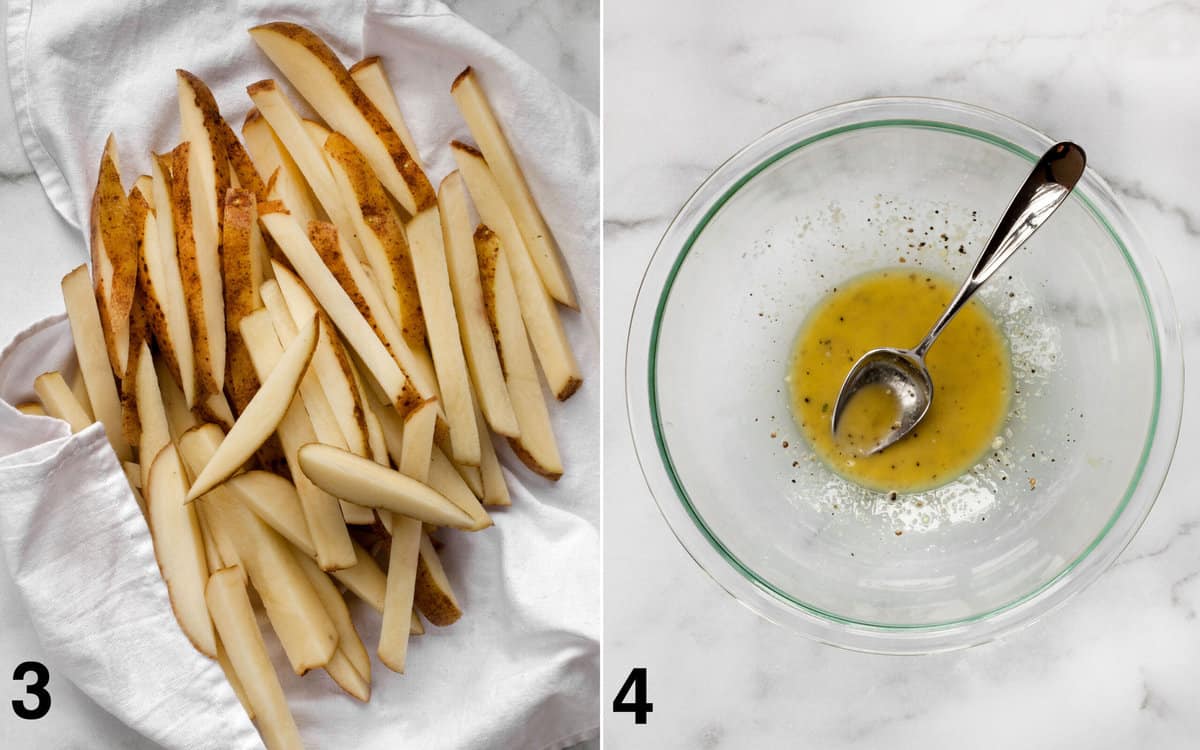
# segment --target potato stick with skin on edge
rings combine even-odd
[[[350,450],[361,455],[368,455],[367,428],[364,407],[354,382],[351,362],[327,315],[319,307],[299,278],[280,264],[273,264],[275,280],[293,319],[304,319],[316,313],[321,321],[316,349],[310,365],[315,372],[332,410],[341,432]]]
[[[539,275],[551,297],[569,307],[578,308],[564,260],[530,190],[524,174],[472,68],[468,67],[456,78],[451,87],[451,93],[471,133],[495,175],[505,202],[512,213]]]
[[[203,541],[194,507],[182,503],[187,488],[183,467],[174,445],[168,443],[153,460],[145,490],[150,531],[155,553],[175,615],[187,637],[200,652],[214,659],[216,654],[215,638],[210,617],[204,601],[204,590],[209,574]]]
[[[213,461],[207,463],[186,497],[190,502],[229,477],[248,460],[276,430],[291,406],[302,378],[305,374],[315,346],[317,320],[314,316],[283,352],[259,390],[251,400],[218,449]]]
[[[337,217],[330,220],[336,227],[342,242],[355,256],[359,260],[365,262],[364,248],[352,215],[350,202],[352,198],[343,192],[333,173],[333,166],[324,149],[324,143],[334,133],[320,123],[309,119],[302,119],[302,128],[313,146],[319,150],[336,188],[338,189],[338,198],[343,210]]]
[[[196,226],[199,220],[195,215],[197,204],[203,202],[192,197],[193,181],[199,191],[204,189],[199,179],[190,177],[190,143],[184,142],[173,151],[171,167],[172,213],[176,234],[177,253],[192,343],[195,378],[195,392],[192,404],[198,403],[208,396],[218,391],[223,383],[223,366],[221,380],[217,379],[217,364],[224,361],[224,340],[223,300],[221,295],[220,262],[215,238],[208,238],[201,229],[199,237],[206,245],[198,246]]]
[[[425,400],[437,400],[439,396],[437,380],[432,363],[422,348],[415,350],[410,348],[388,311],[376,285],[353,253],[346,251],[340,235],[330,224],[313,222],[308,227],[309,239],[323,262],[352,300],[362,316],[368,322],[419,393],[428,395]]]
[[[277,22],[251,28],[250,33],[256,43],[331,128],[345,134],[363,153],[389,191],[411,216],[433,204],[435,199],[432,186],[387,120],[360,89],[342,63],[324,41],[307,29],[296,24]]]
[[[359,61],[349,68],[350,75],[395,131],[411,157],[420,169],[424,168],[413,137],[401,113],[392,88],[378,56],[371,56]]]
[[[521,314],[537,359],[555,397],[564,401],[582,385],[582,375],[568,340],[557,308],[538,277],[522,237],[508,208],[504,203],[494,177],[478,151],[455,140],[452,144],[452,151],[482,222],[496,234],[508,260],[520,307]]]
[[[259,288],[263,279],[262,256],[257,248],[252,247],[252,236],[258,224],[255,195],[247,190],[231,188],[224,197],[223,238],[221,256],[224,281],[223,289],[224,293],[227,357],[225,388],[236,414],[242,413],[260,386],[238,327],[241,319],[261,306]]]
[[[127,443],[133,448],[140,443],[140,421],[138,417],[138,391],[136,387],[136,374],[143,347],[152,335],[149,328],[144,307],[138,304],[131,315],[130,351],[127,361],[127,370],[119,381],[123,434]]]
[[[261,216],[260,220],[268,232],[275,240],[293,267],[348,342],[354,349],[393,403],[402,411],[409,411],[432,394],[422,394],[411,384],[398,364],[358,310],[354,303],[325,265],[305,233],[288,214],[272,213]]]
[[[205,597],[224,647],[254,711],[264,742],[269,750],[302,750],[303,746],[297,728],[270,660],[240,572],[236,570],[227,569],[215,572],[209,580]]]
[[[43,413],[66,422],[71,432],[76,434],[95,422],[83,409],[58,371],[51,371],[38,376],[34,382],[34,390],[45,410]]]
[[[475,422],[472,389],[456,317],[443,243],[442,225],[436,205],[423,211],[410,221],[407,228],[411,254],[416,275],[443,408],[450,430],[449,440],[455,460],[469,465],[478,466],[480,459],[479,433]]]
[[[194,351],[178,253],[174,219],[170,170],[173,156],[155,154],[151,156],[154,221],[158,230],[158,243],[143,243],[143,264],[155,291],[155,298],[164,317],[161,323],[162,331],[155,329],[161,352],[182,390],[189,408],[194,402],[196,394]],[[159,322],[152,316],[152,326]],[[169,347],[164,346],[164,339],[169,342]],[[145,289],[149,288],[142,279]]]
[[[222,559],[237,558],[260,598],[296,675],[327,664],[337,646],[338,631],[287,542],[221,486],[215,488],[198,502],[207,507],[208,523],[220,545],[223,541],[233,548],[230,555],[222,549]],[[192,473],[201,471],[212,458],[223,437],[220,429],[211,423],[190,430],[179,442],[179,450]]]
[[[98,309],[85,265],[81,265],[66,275],[62,281],[62,289],[76,354],[97,419],[103,424],[109,441],[120,460],[131,460],[132,452],[123,434],[120,401],[107,352]]]
[[[128,199],[121,184],[115,138],[110,134],[105,144],[91,205],[90,236],[93,288],[110,365],[116,376],[123,377],[128,367],[130,339],[130,316],[135,294],[138,261]]]
[[[318,562],[325,571],[354,565],[353,550],[340,508],[335,498],[322,491],[304,476],[297,462],[296,454],[301,445],[316,440],[302,403],[293,398],[277,430],[298,493],[312,540],[318,554]],[[241,326],[254,365],[260,379],[265,381],[275,367],[282,352],[268,313],[263,309],[243,319]]]
[[[455,171],[444,179],[439,189],[439,204],[447,266],[453,292],[454,306],[464,350],[477,397],[476,401],[493,430],[507,437],[519,437],[519,427],[504,379],[496,344],[487,316],[479,273],[479,268],[468,207],[466,189],[460,173]],[[487,440],[486,432],[479,431],[481,440]]]
[[[250,97],[286,152],[291,157],[320,206],[333,224],[341,229],[349,228],[351,224],[347,210],[333,180],[320,147],[313,143],[303,120],[273,80],[267,79],[253,84],[246,89]],[[352,245],[358,244],[354,236],[347,236],[347,241]],[[356,247],[356,252],[362,252]]]
[[[439,557],[428,535],[423,533],[420,545],[415,595],[415,607],[434,625],[444,627],[456,622],[462,615],[461,607],[451,587]]]
[[[490,230],[482,226],[476,233],[476,245],[485,292],[485,301],[496,336],[510,394],[521,429],[520,437],[509,441],[518,457],[528,468],[554,481],[562,475],[563,467],[537,371],[522,322],[517,297],[505,253]]]
[[[377,409],[396,416],[397,421],[401,419],[394,409],[389,404],[380,404],[373,401],[368,393],[358,366],[352,362],[351,371],[360,399],[364,406],[364,422],[367,428],[367,442],[370,456],[378,463],[385,466],[390,466],[390,462],[382,425],[376,411]]]
[[[223,214],[221,207],[230,184],[230,169],[224,141],[220,128],[221,117],[212,93],[199,78],[184,70],[176,70],[182,140],[188,143],[186,165],[181,170],[177,160],[173,172],[177,184],[181,173],[187,184],[187,195],[190,200],[190,225],[176,226],[177,234],[182,230],[189,230],[199,273],[201,304],[204,316],[204,337],[208,345],[207,359],[197,361],[206,367],[205,374],[211,387],[210,393],[220,392],[225,382],[226,354],[223,283],[221,276],[220,246],[222,237]]]
[[[246,147],[258,171],[273,183],[280,199],[294,216],[305,225],[308,221],[326,218],[324,212],[318,210],[316,202],[301,171],[265,119],[255,107],[247,115],[243,124],[242,133]]]
[[[426,342],[426,332],[419,291],[403,223],[388,194],[358,150],[342,134],[334,133],[323,144],[331,172],[344,196],[354,225],[381,296],[406,343],[415,350],[424,349]]]
[[[177,331],[172,327],[181,325],[185,332],[182,337],[190,354],[190,333],[186,333],[187,325],[186,315],[178,316],[183,310],[181,296],[172,300],[166,296],[168,263],[175,264],[176,275],[178,271],[176,258],[167,259],[160,243],[159,221],[145,195],[140,191],[135,191],[130,201],[132,219],[135,225],[139,267],[137,282],[139,315],[144,316],[146,325],[155,341],[159,352],[175,374],[179,375],[179,355],[176,350]],[[173,237],[171,246],[173,254]]]

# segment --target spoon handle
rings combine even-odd
[[[1015,195],[969,275],[941,316],[914,351],[917,356],[923,358],[938,336],[953,317],[984,282],[990,278],[1066,199],[1082,175],[1086,164],[1086,155],[1081,147],[1069,142],[1060,142],[1051,147],[1039,160],[1024,183]]]

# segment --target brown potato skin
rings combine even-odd
[[[240,331],[240,321],[256,308],[251,258],[251,230],[256,218],[256,200],[254,194],[246,189],[230,188],[225,194],[223,206],[224,219],[221,262],[223,271],[227,351],[228,362],[225,377],[225,388],[235,414],[240,414],[257,391],[260,385]]]
[[[194,236],[194,222],[188,178],[188,158],[190,143],[184,142],[171,151],[171,200],[180,270],[194,352],[196,388],[196,403],[200,403],[208,396],[221,390],[212,373],[212,366],[201,290],[202,285]]]
[[[118,321],[128,321],[133,305],[137,274],[137,258],[133,225],[131,220],[128,200],[115,162],[116,146],[114,137],[110,134],[101,158],[96,185],[91,206],[90,227],[93,283],[110,363],[118,380],[124,376],[118,352],[115,325]],[[112,292],[110,300],[104,289],[99,271],[99,254],[101,243],[113,270]]]
[[[418,563],[414,595],[414,605],[427,620],[435,626],[444,627],[452,624],[461,618],[462,612],[437,584],[430,570],[424,554],[418,555]]]
[[[479,266],[480,278],[486,312],[501,363],[502,372],[504,372],[504,362],[501,350],[501,342],[497,323],[495,291],[496,267],[499,250],[499,240],[493,231],[484,224],[479,224],[473,234]]]
[[[486,311],[501,360],[501,367],[507,378],[507,373],[504,369],[504,360],[502,346],[497,324],[495,291],[496,267],[500,247],[498,238],[492,230],[481,223],[475,231],[474,237],[480,270],[480,277]],[[562,473],[547,470],[525,449],[519,438],[506,438],[515,455],[531,470],[548,479],[555,481],[561,478]],[[579,383],[575,382],[571,390],[578,388]]]
[[[340,164],[348,176],[365,222],[372,232],[378,237],[388,256],[392,274],[395,280],[401,314],[400,327],[405,340],[412,349],[419,349],[426,347],[426,331],[415,274],[409,247],[400,218],[392,206],[390,197],[362,155],[349,139],[334,131],[325,142],[325,152]]]
[[[212,153],[215,178],[215,193],[213,197],[216,206],[220,207],[226,192],[230,186],[230,160],[227,151],[228,138],[222,131],[230,129],[222,117],[212,92],[200,78],[185,70],[177,69],[176,74],[188,83],[194,94],[194,102],[202,113],[205,129],[208,133]],[[218,238],[221,237],[222,212],[218,210]]]
[[[353,104],[384,145],[394,164],[412,193],[418,212],[436,205],[436,194],[429,180],[386,119],[356,83],[342,62],[321,38],[309,30],[297,24],[285,22],[273,22],[256,27],[250,31],[266,30],[275,32],[300,44],[312,54],[331,72],[341,89],[347,93]]]
[[[388,351],[394,359],[395,353],[381,331],[365,299],[352,278],[338,243],[336,227],[327,222],[311,221],[307,229],[309,239],[325,264]],[[396,405],[402,415],[407,415],[424,401],[405,374],[406,379],[402,392]]]
[[[253,194],[257,200],[266,200],[268,195],[266,184],[255,167],[248,153],[229,124],[222,118],[219,123],[221,136],[225,143],[225,147],[231,169],[236,176],[242,188],[247,190]]]

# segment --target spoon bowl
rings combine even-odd
[[[881,386],[891,394],[897,403],[898,415],[888,432],[879,437],[873,446],[862,452],[866,455],[876,454],[893,444],[913,429],[926,415],[932,402],[933,386],[930,374],[921,357],[914,350],[890,348],[877,348],[866,353],[854,364],[843,385],[835,405],[832,429],[837,434],[841,418],[849,402],[862,388],[872,385]]]

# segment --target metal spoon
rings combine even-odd
[[[1043,155],[1011,202],[969,275],[942,315],[914,349],[879,348],[869,351],[856,362],[843,382],[832,414],[832,428],[835,433],[845,408],[853,396],[864,386],[878,384],[890,391],[900,405],[900,415],[889,432],[866,455],[878,453],[907,435],[927,415],[935,390],[924,358],[930,347],[953,317],[972,296],[1046,220],[1068,196],[1083,173],[1086,163],[1085,152],[1078,146],[1068,141],[1053,146]]]

